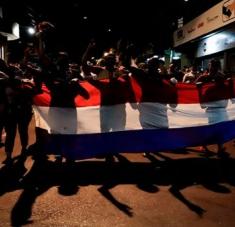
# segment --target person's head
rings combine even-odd
[[[141,70],[147,71],[147,64],[144,62],[139,62],[137,66],[139,67],[137,68],[143,69]]]
[[[163,75],[167,74],[167,70],[165,65],[165,61],[161,60],[159,60],[159,69],[158,69],[160,74]]]
[[[183,73],[187,73],[191,70],[189,70],[189,66],[185,65],[185,67],[184,65],[182,71]]]
[[[106,54],[108,55],[104,55],[103,60],[104,58],[104,62],[103,62],[105,67],[106,67],[107,70],[112,71],[113,71],[116,64],[116,55],[111,53]]]
[[[197,71],[197,67],[198,66],[194,65],[190,67],[190,71],[194,73],[198,72]]]
[[[158,72],[159,64],[160,63],[158,58],[153,57],[149,59],[148,58],[147,64],[149,73],[150,72]]]
[[[160,68],[161,66],[165,66],[165,61],[160,59],[159,60],[159,64]]]
[[[176,65],[173,63],[172,62],[169,66],[168,70],[171,74],[172,73],[176,71]]]
[[[207,76],[208,76],[209,72],[209,69],[207,68],[203,70],[202,75]]]
[[[23,77],[23,71],[18,67],[14,65],[10,65],[8,68],[8,74],[10,79],[21,78]]]
[[[209,72],[211,73],[215,73],[221,70],[221,64],[219,60],[217,59],[212,59],[209,63]]]
[[[68,53],[64,52],[59,52],[58,55],[57,62],[57,66],[60,68],[58,69],[63,71],[68,69],[69,67],[69,58]]]
[[[53,58],[56,56],[58,49],[58,42],[57,36],[56,29],[54,25],[47,21],[41,21],[37,26],[37,31],[35,35],[35,37],[38,39],[35,39],[36,45],[39,46],[39,40],[43,43],[42,48],[43,46],[43,53],[48,57],[52,59]]]

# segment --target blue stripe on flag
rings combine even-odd
[[[171,150],[178,149],[190,146],[197,146],[207,144],[223,143],[232,139],[235,138],[235,120],[211,125],[194,127],[167,129],[157,129],[129,131],[115,132],[91,134],[79,135],[58,135],[48,134],[47,131],[37,128],[39,132],[37,137],[41,142],[43,151],[49,154],[63,154],[63,156],[75,159],[83,159],[92,158],[98,155],[125,153],[152,152],[156,152],[166,150]]]

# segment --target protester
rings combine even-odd
[[[5,87],[6,103],[6,114],[5,123],[6,137],[5,146],[6,158],[5,163],[7,164],[11,163],[12,159],[12,155],[17,128],[18,128],[21,144],[21,154],[26,155],[28,143],[28,127],[30,122],[32,118],[32,103],[33,85],[28,83],[24,85],[24,81],[18,76],[22,73],[18,68],[11,66],[9,69],[9,79]]]
[[[208,74],[204,74],[202,75],[195,81],[198,86],[199,90],[199,95],[202,100],[204,97],[209,95],[210,91],[215,89],[218,91],[220,90],[226,92],[224,84],[226,77],[221,70],[221,65],[220,61],[216,59],[212,59],[209,63],[208,68]],[[227,115],[226,108],[228,104],[228,100],[221,100],[216,106],[204,104],[201,104],[203,109],[205,109],[208,116],[208,123],[211,124],[217,123],[224,120],[227,120]],[[217,144],[218,148],[217,155],[220,157],[226,157],[229,155],[225,150],[225,148],[223,144],[219,143]],[[210,89],[208,89],[207,93],[202,96],[201,91],[201,86],[206,83],[212,83],[210,82],[214,82],[214,88]],[[208,151],[208,147],[204,146],[205,150]],[[214,92],[216,91],[211,91]]]
[[[91,56],[91,53],[95,47],[95,43],[91,42],[83,56],[82,65],[82,69],[85,74],[85,78],[88,78],[90,83],[97,88],[100,89],[101,95],[100,120],[100,124],[101,132],[105,133],[113,131],[122,131],[125,129],[126,121],[126,102],[132,100],[125,100],[124,95],[119,93],[119,89],[123,91],[128,89],[127,92],[131,94],[131,88],[130,84],[128,80],[128,73],[123,66],[119,63],[119,57],[112,48],[109,52],[105,52],[102,58],[102,65],[91,65],[87,64],[87,63]],[[111,163],[115,160],[113,154],[105,154],[105,159],[107,163]],[[104,83],[97,81],[101,79],[108,79],[108,83]],[[111,108],[110,108],[109,104],[115,103],[116,100],[118,103]],[[123,82],[117,79],[120,77],[123,77]],[[107,92],[101,92],[105,90]],[[122,100],[120,103],[118,100]],[[131,99],[134,100],[134,98]]]

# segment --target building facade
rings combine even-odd
[[[189,64],[195,64],[202,69],[206,69],[211,58],[216,58],[221,61],[222,69],[228,73],[235,74],[235,0],[224,0],[219,3],[174,32],[174,46],[175,50],[179,51],[183,54],[182,61]]]

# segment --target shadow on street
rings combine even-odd
[[[161,153],[155,154],[148,154],[147,157],[150,161],[149,163],[132,162],[122,155],[117,155],[117,162],[109,163],[101,161],[91,160],[87,160],[76,162],[61,162],[51,161],[44,157],[37,157],[28,173],[24,165],[25,158],[20,156],[16,158],[15,162],[8,166],[3,166],[0,170],[0,196],[12,191],[24,189],[13,208],[11,214],[11,218],[12,226],[19,226],[33,222],[31,219],[32,208],[37,198],[52,187],[57,186],[60,194],[66,196],[77,194],[80,186],[95,185],[99,185],[98,191],[109,201],[121,211],[130,217],[133,216],[132,208],[125,204],[119,201],[109,191],[117,185],[130,184],[136,185],[137,189],[156,194],[159,190],[159,186],[170,186],[169,192],[197,215],[202,216],[205,210],[199,205],[192,202],[181,193],[181,190],[191,186],[200,185],[204,186],[207,190],[211,190],[218,193],[230,193],[229,189],[223,185],[224,183],[235,186],[235,159],[231,158],[221,159],[200,157],[194,158],[172,159]]]

